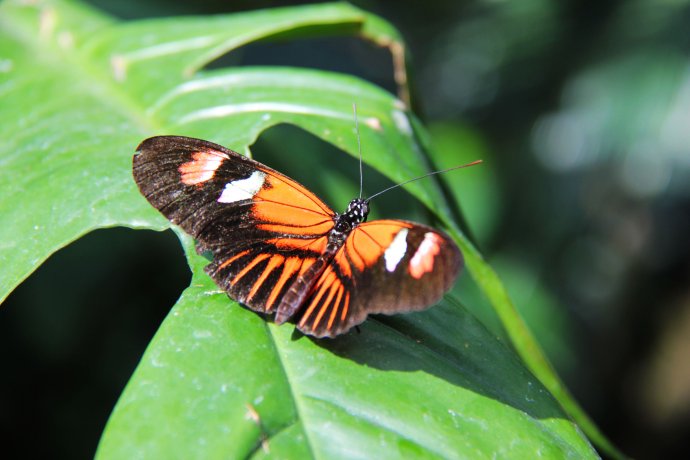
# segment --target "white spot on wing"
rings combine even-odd
[[[439,254],[440,250],[441,239],[436,233],[428,232],[424,234],[424,239],[411,259],[409,263],[409,269],[411,276],[419,280],[424,274],[432,271],[434,266],[435,257]]]
[[[408,232],[408,228],[402,228],[396,235],[390,245],[386,250],[384,254],[385,265],[388,272],[393,272],[407,251],[407,244],[406,239]]]
[[[216,171],[228,156],[219,152],[209,152],[200,151],[192,153],[192,161],[182,164],[178,169],[181,175],[181,181],[186,185],[199,185],[210,180],[214,177]]]
[[[231,203],[244,200],[251,199],[256,195],[263,185],[265,180],[265,173],[258,170],[256,170],[247,178],[234,181],[227,183],[223,191],[217,201],[221,203]]]

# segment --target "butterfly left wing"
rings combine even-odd
[[[197,139],[177,136],[158,136],[142,141],[133,160],[133,175],[142,193],[153,206],[197,240],[197,251],[213,253],[213,261],[205,270],[233,298],[259,312],[272,312],[291,284],[317,261],[325,249],[335,213],[316,196],[294,180],[262,164],[216,144]]]
[[[445,292],[451,288],[463,264],[462,255],[453,241],[446,235],[430,227],[406,221],[392,220],[378,220],[361,224],[354,229],[326,268],[298,314],[297,326],[302,332],[319,337],[333,337],[343,333],[364,321],[368,314],[380,313],[389,314],[422,310],[439,301]]]

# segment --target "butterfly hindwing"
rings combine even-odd
[[[368,314],[379,313],[389,314],[421,310],[437,302],[452,285],[463,263],[462,255],[455,244],[445,234],[426,226],[406,221],[392,220],[377,220],[356,226],[328,265],[316,284],[312,293],[304,304],[297,322],[298,328],[308,334],[318,336],[336,336],[363,322]]]
[[[205,269],[230,296],[258,311],[271,312],[294,280],[308,269],[324,251],[328,234],[333,227],[334,212],[311,192],[290,178],[264,165],[223,147],[206,141],[178,136],[161,136],[148,139],[141,143],[134,158],[134,177],[142,193],[154,207],[196,239],[198,252],[211,252],[214,261]]]

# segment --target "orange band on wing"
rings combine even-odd
[[[350,299],[350,293],[346,291],[345,296],[343,310],[341,314],[341,321],[345,321],[348,312]]]
[[[342,276],[348,279],[352,277],[352,272],[350,264],[345,256],[345,251],[341,249],[336,254],[334,260],[337,265]]]
[[[254,204],[252,208],[252,215],[257,221],[262,222],[259,226],[262,230],[278,233],[317,235],[327,234],[333,227],[333,221],[331,217],[320,214],[316,214],[314,210],[297,207],[288,201],[265,201],[263,189],[254,196]]]
[[[327,329],[330,330],[336,317],[337,312],[343,295],[344,290],[344,286],[340,283],[337,287],[337,296],[333,304],[333,308],[327,325]],[[334,290],[336,290],[336,285],[334,285]]]
[[[358,270],[363,271],[367,267],[374,265],[383,255],[386,249],[389,247],[395,236],[402,228],[410,228],[411,225],[402,223],[398,221],[392,221],[380,220],[369,223],[360,225],[354,229],[345,243],[348,256]]]
[[[266,242],[275,245],[277,249],[293,250],[308,250],[321,253],[325,250],[327,243],[327,237],[325,236],[314,239],[307,239],[284,237],[267,240]]]
[[[308,318],[316,307],[330,285],[331,285],[335,278],[335,274],[331,270],[327,269],[322,276],[316,288],[317,293],[308,308],[301,320],[298,326],[302,327],[306,322]]]
[[[255,257],[252,261],[248,263],[242,271],[241,271],[233,278],[232,283],[234,285],[245,275],[259,263],[266,259],[266,258],[270,257],[270,254],[260,254]]]
[[[263,188],[253,197],[254,203],[252,209],[252,214],[255,219],[262,223],[260,227],[265,230],[278,233],[323,235],[327,233],[332,229],[334,212],[329,208],[314,194],[293,180],[266,169],[267,178]]]
[[[222,269],[229,265],[236,260],[249,253],[250,252],[249,250],[245,250],[228,259],[219,265],[218,270]]]
[[[279,173],[265,169],[259,167],[267,174],[268,180],[266,181],[268,186],[262,190],[261,198],[270,201],[290,204],[294,206],[308,210],[315,214],[332,217],[335,213],[327,206],[313,193],[292,179]]]
[[[266,310],[270,311],[277,299],[277,297],[290,277],[298,271],[304,272],[309,266],[313,264],[314,259],[301,259],[297,257],[288,257],[285,261],[281,275],[274,285],[266,303]]]
[[[275,269],[283,263],[285,259],[282,255],[275,255],[270,258],[268,263],[263,272],[255,282],[246,298],[246,301],[249,302],[253,297],[268,277],[273,271]]]
[[[335,293],[337,285],[333,283],[335,283],[337,279],[335,273],[331,272],[327,275],[327,278],[324,282],[321,288],[322,291],[327,291],[329,292],[328,296],[325,301],[322,302],[318,313],[312,325],[312,329],[316,329],[321,321]]]

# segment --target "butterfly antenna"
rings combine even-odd
[[[442,170],[434,171],[412,179],[403,182],[389,187],[369,197],[366,201],[369,202],[374,198],[384,193],[393,189],[424,178],[434,175],[444,173],[455,170],[475,165],[482,163],[482,160],[476,160],[466,164],[456,166]]]
[[[353,113],[354,117],[356,134],[358,146],[359,163],[360,183],[360,187],[359,198],[362,199],[363,189],[363,180],[362,159],[361,146],[360,135],[358,125],[358,120],[357,116],[356,103],[353,103]]]

